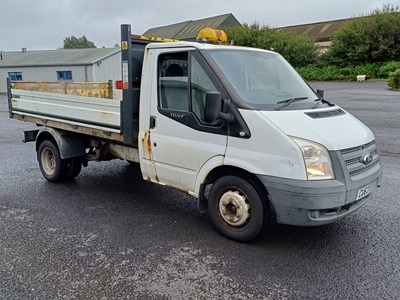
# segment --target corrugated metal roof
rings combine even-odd
[[[183,22],[160,27],[148,29],[143,35],[148,36],[183,40],[195,40],[197,35],[202,28],[208,27],[215,28],[215,29],[224,27],[233,26],[241,26],[240,22],[230,13],[226,14],[197,20],[192,20]]]
[[[294,32],[298,34],[306,35],[312,38],[317,42],[329,41],[333,40],[335,34],[337,30],[341,28],[342,25],[352,19],[342,19],[338,20],[306,24],[276,28],[279,30],[285,31]]]
[[[120,52],[120,48],[91,48],[87,49],[70,49],[48,50],[31,51],[21,52],[23,51],[15,52],[2,52],[3,60],[0,60],[0,67],[12,67],[16,66],[20,67],[35,66],[49,66],[72,65],[92,65]]]
[[[152,28],[146,31],[143,35],[152,37],[167,38],[171,39],[172,38],[178,34],[186,25],[187,25],[192,21],[187,21],[179,23],[169,25],[161,27],[153,28]]]
[[[279,30],[296,32],[300,34],[307,35],[312,38],[314,38],[317,42],[321,42],[332,41],[335,35],[336,31],[338,31],[345,23],[355,19],[364,19],[365,21],[371,18],[374,18],[373,14],[372,16],[362,16],[353,18],[341,19],[329,21],[298,25],[294,26],[289,26],[280,28],[276,28]],[[400,15],[398,12],[394,12],[395,15],[398,16]]]

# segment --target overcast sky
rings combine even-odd
[[[1,0],[0,5],[0,50],[7,51],[19,50],[24,47],[30,50],[56,49],[63,46],[63,39],[67,36],[74,35],[78,37],[84,35],[99,47],[111,47],[116,43],[120,43],[120,24],[127,23],[132,24],[132,32],[140,34],[150,28],[177,23],[182,21],[199,19],[231,12],[242,23],[252,23],[256,21],[263,25],[278,27],[346,18],[367,14],[376,8],[382,8],[384,3],[398,5],[400,1],[386,0],[387,1],[368,0],[212,0],[81,0],[65,0],[61,1],[47,0]]]

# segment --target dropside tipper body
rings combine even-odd
[[[39,125],[38,129],[26,132],[24,141],[36,140],[42,135],[53,136],[59,148],[61,159],[67,159],[78,152],[82,156],[88,153],[86,149],[96,147],[97,156],[90,155],[90,159],[109,159],[113,156],[139,163],[137,144],[139,113],[139,102],[142,65],[145,46],[150,42],[139,38],[132,39],[129,26],[122,26],[121,39],[125,41],[129,39],[129,45],[122,54],[123,77],[125,81],[122,100],[116,99],[102,99],[93,97],[59,94],[52,92],[43,92],[44,83],[28,83],[24,85],[31,87],[36,84],[40,87],[40,91],[18,89],[22,84],[15,85],[8,78],[8,97],[10,118],[21,120]],[[66,84],[69,85],[79,85],[78,83]],[[86,145],[81,145],[84,140]],[[68,139],[68,143],[62,142]]]
[[[42,125],[38,135],[28,136],[27,140],[37,139],[38,159],[45,158],[54,150],[50,144],[39,145],[49,136],[55,136],[62,167],[72,173],[77,157],[79,161],[109,159],[115,157],[139,162],[144,179],[181,190],[199,199],[200,209],[208,208],[211,220],[219,232],[228,237],[240,241],[248,241],[257,236],[270,217],[274,216],[279,223],[297,225],[318,225],[330,223],[344,217],[363,205],[378,185],[382,174],[379,153],[373,134],[368,128],[346,111],[318,97],[285,60],[278,54],[268,51],[246,48],[182,42],[153,43],[149,40],[132,38],[129,25],[121,25],[123,101],[56,96],[46,94],[9,90],[10,117]]]

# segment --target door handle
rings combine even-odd
[[[154,116],[150,116],[150,129],[151,129],[155,128],[156,124],[156,117]]]

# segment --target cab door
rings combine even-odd
[[[208,124],[204,121],[205,101],[207,92],[213,92],[217,91],[226,96],[221,86],[213,73],[198,51],[190,49],[177,51],[173,49],[169,52],[164,49],[158,49],[155,54],[157,61],[157,70],[153,70],[153,76],[157,78],[154,84],[158,87],[152,89],[149,113],[150,113],[147,131],[143,133],[141,154],[142,170],[146,172],[150,180],[189,192],[194,192],[196,177],[201,167],[211,158],[220,157],[222,162],[226,152],[228,130],[222,123]]]

